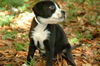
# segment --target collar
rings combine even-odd
[[[35,16],[35,21],[39,24],[41,24],[37,18]]]

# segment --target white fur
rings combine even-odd
[[[35,45],[36,47],[38,43],[37,43],[39,40],[40,48],[38,48],[41,52],[45,53],[44,49],[45,51],[45,48],[43,42],[44,40],[48,39],[50,32],[47,30],[44,29],[47,27],[47,24],[40,24],[38,21],[38,25],[35,27],[33,32],[32,33],[32,37],[35,43]],[[41,51],[41,49],[42,49],[42,50]]]
[[[40,21],[42,22],[40,23],[47,24],[58,24],[56,23],[64,21],[65,18],[61,18],[62,16],[61,10],[57,5],[55,2],[56,10],[52,15],[52,16],[48,18],[44,18],[39,16],[36,18]]]
[[[30,65],[24,64],[20,65],[23,66],[28,66]]]
[[[57,5],[55,2],[56,9],[55,13],[51,16],[52,18],[59,19],[62,15],[61,10]]]

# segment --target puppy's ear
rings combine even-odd
[[[32,7],[33,12],[35,13],[36,9],[35,5],[34,7]]]
[[[31,10],[36,11],[36,7],[35,6],[31,8],[33,9]]]
[[[34,6],[32,9],[36,17],[38,14],[38,10],[37,6]]]

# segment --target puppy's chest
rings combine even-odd
[[[50,32],[46,29],[47,25],[46,24],[42,25],[43,24],[38,24],[34,29],[34,31],[32,31],[32,37],[34,41],[36,46],[37,46],[38,43],[38,41],[41,47],[41,49],[45,48],[43,46],[43,41],[47,39],[48,39],[48,38],[50,34]]]

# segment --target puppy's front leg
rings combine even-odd
[[[54,46],[52,44],[50,47],[50,51],[47,51],[47,61],[46,66],[53,66],[54,53]]]
[[[54,55],[54,51],[55,41],[55,28],[56,27],[52,28],[54,31],[52,31],[49,39],[49,51],[47,51],[47,61],[46,66],[53,66],[53,60],[55,59]]]
[[[29,48],[27,59],[27,62],[30,66],[30,63],[33,57],[34,53],[36,49],[36,47],[35,47],[33,39],[30,39],[30,43]]]

